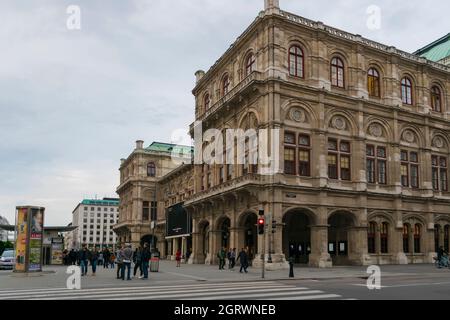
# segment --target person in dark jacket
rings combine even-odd
[[[92,275],[95,276],[96,274],[96,270],[99,258],[99,252],[98,252],[96,247],[94,247],[94,249],[90,252],[89,259],[90,262],[92,267]]]
[[[446,265],[445,258],[444,260],[445,255],[449,255],[448,254],[444,249],[442,246],[440,246],[437,252],[438,266],[440,268],[445,267]]]
[[[237,261],[241,260],[240,261],[241,266],[240,269],[240,273],[242,273],[242,269],[243,271],[244,269],[245,273],[248,273],[247,269],[248,267],[248,255],[246,249],[242,248],[242,249],[238,256]]]
[[[142,268],[142,249],[141,245],[138,249],[137,247],[135,251],[133,254],[134,269],[133,275],[135,278],[138,269],[139,269],[141,278],[143,273]]]
[[[110,263],[110,259],[111,255],[108,249],[109,248],[105,248],[103,251],[104,263],[103,267],[105,268],[109,268]]]
[[[77,259],[77,254],[74,249],[71,249],[70,253],[69,251],[69,256],[70,264],[72,265],[76,265]]]
[[[223,248],[221,248],[217,255],[219,262],[219,270],[224,270],[226,255],[226,250]]]
[[[85,276],[87,274],[88,264],[89,255],[89,251],[86,246],[85,244],[82,249],[82,250],[79,251],[78,255],[78,259],[80,263],[81,270],[82,276]]]
[[[141,265],[141,276],[143,271],[143,279],[148,279],[149,263],[149,262],[151,258],[151,253],[148,242],[147,244],[146,242],[144,245],[144,247],[142,250],[142,255],[141,260],[142,258]]]
[[[123,244],[120,249],[117,252],[116,256],[116,260],[115,260],[117,264],[117,279],[121,279],[121,275],[123,266],[123,251],[125,248]]]

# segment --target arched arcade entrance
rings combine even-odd
[[[283,252],[287,260],[290,258],[294,258],[295,263],[300,264],[309,264],[309,256],[311,252],[311,228],[312,218],[310,217],[310,213],[304,210],[295,209],[289,211],[284,215],[283,220],[284,225],[283,232]]]

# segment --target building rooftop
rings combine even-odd
[[[86,205],[90,205],[109,206],[118,206],[120,201],[119,199],[111,198],[105,198],[100,200],[98,199],[84,199],[81,203],[81,204]]]
[[[174,152],[178,155],[189,156],[189,157],[193,154],[194,150],[194,148],[190,146],[186,146],[173,144],[157,142],[154,142],[144,150],[151,152],[165,153],[170,154]]]
[[[438,62],[450,56],[450,33],[445,36],[429,44],[423,48],[418,50],[414,54],[435,62]]]

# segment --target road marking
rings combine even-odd
[[[307,296],[293,297],[289,297],[289,299],[281,298],[282,299],[278,298],[270,299],[271,300],[308,300],[327,299],[334,299],[342,297],[342,296],[334,294],[325,294],[323,295],[315,295]]]
[[[170,274],[183,277],[194,279],[198,280],[207,281],[207,279],[199,277],[188,275],[178,273],[170,272],[165,272],[166,274]]]
[[[381,286],[381,288],[393,288],[406,287],[425,286],[443,285],[447,285],[450,284],[450,282],[438,282],[436,283],[418,283],[399,285],[391,285]],[[353,284],[351,285],[356,286],[367,287],[367,285],[365,284]]]

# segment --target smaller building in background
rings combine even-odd
[[[117,223],[119,215],[119,199],[113,198],[103,198],[102,200],[94,199],[86,199],[79,203],[73,211],[73,216],[72,225],[77,227],[69,237],[73,239],[67,241],[66,249],[80,249],[84,245],[91,247],[103,248],[106,247],[114,249],[116,244],[116,235],[113,230],[113,226]]]
[[[1,229],[0,230],[0,241],[5,242],[9,240],[8,237],[8,231]],[[9,225],[9,223],[7,219],[1,216],[0,217],[0,225]]]
[[[450,66],[450,33],[445,36],[435,41],[421,49],[415,52],[414,54],[425,58],[429,60]]]

